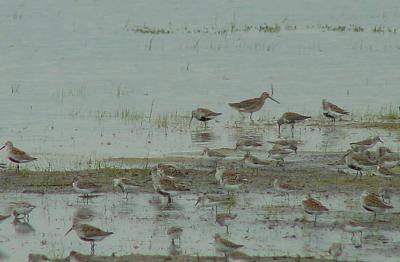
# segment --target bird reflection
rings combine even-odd
[[[16,216],[13,221],[13,223],[15,230],[16,233],[22,235],[26,235],[31,233],[35,231],[33,227],[26,221],[22,219],[18,219]]]
[[[214,133],[212,129],[208,128],[204,129],[198,129],[191,131],[191,139],[192,143],[206,143],[211,142],[216,140],[217,138]]]

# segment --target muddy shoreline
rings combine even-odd
[[[365,175],[360,179],[354,180],[353,176],[348,174],[349,170],[345,167],[341,157],[343,153],[298,152],[295,160],[288,160],[284,167],[277,167],[273,161],[268,165],[257,170],[243,166],[239,157],[222,160],[218,160],[218,163],[232,168],[249,182],[242,188],[242,192],[253,193],[267,193],[273,191],[272,183],[275,178],[290,184],[297,188],[299,193],[312,192],[343,193],[361,191],[365,189],[374,191],[383,186],[389,186],[389,181],[384,178],[372,175]],[[138,192],[152,193],[153,189],[150,179],[149,168],[102,168],[80,171],[29,171],[25,170],[18,175],[11,169],[0,171],[0,192],[40,193],[73,193],[72,181],[75,176],[90,180],[101,186],[99,193],[113,192],[117,189],[112,188],[112,179],[118,177],[127,177],[142,185]],[[190,194],[207,193],[215,193],[220,191],[214,182],[214,170],[217,160],[210,158],[188,157],[171,157],[151,159],[114,159],[108,161],[125,162],[137,164],[146,162],[149,167],[158,163],[166,163],[174,165],[182,171],[182,175],[179,179],[191,185]],[[390,179],[390,187],[400,187],[400,181],[397,177]]]

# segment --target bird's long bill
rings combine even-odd
[[[193,114],[192,114],[189,124],[189,128],[191,125],[191,123],[193,119]]]
[[[0,149],[1,150],[5,148],[5,145],[3,145]]]
[[[279,104],[280,104],[280,102],[270,96],[269,99],[270,99]]]
[[[65,233],[64,237],[65,236],[72,231],[73,228],[72,227]]]

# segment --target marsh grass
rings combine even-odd
[[[125,31],[144,34],[150,34],[155,35],[180,33],[189,34],[208,34],[225,35],[229,33],[251,32],[268,33],[278,33],[282,31],[310,30],[314,30],[316,29],[322,32],[351,32],[360,33],[364,32],[381,33],[387,32],[396,34],[399,28],[393,27],[387,27],[380,25],[376,25],[372,27],[368,27],[354,24],[329,24],[307,25],[302,28],[297,25],[290,25],[285,22],[275,23],[265,23],[257,25],[246,24],[242,25],[238,25],[235,20],[225,25],[219,25],[196,27],[192,28],[187,26],[181,28],[179,27],[172,29],[172,25],[170,23],[167,28],[153,26],[141,25],[126,23],[123,28]]]

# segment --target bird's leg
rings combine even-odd
[[[168,193],[168,204],[171,204],[172,203],[172,199],[170,195]]]
[[[250,120],[252,120],[253,122],[252,115],[252,111],[250,114]]]
[[[17,172],[17,174],[18,176],[20,172],[19,168],[19,164],[17,162],[17,170],[16,168]]]
[[[89,242],[91,243],[91,255],[94,256],[94,241]]]
[[[172,245],[175,246],[175,242],[173,237],[172,240]]]
[[[317,215],[314,215],[314,228],[316,225]]]
[[[226,234],[229,234],[229,229],[227,224],[226,227]]]
[[[126,197],[125,197],[127,201],[128,199],[128,192],[126,192]]]

